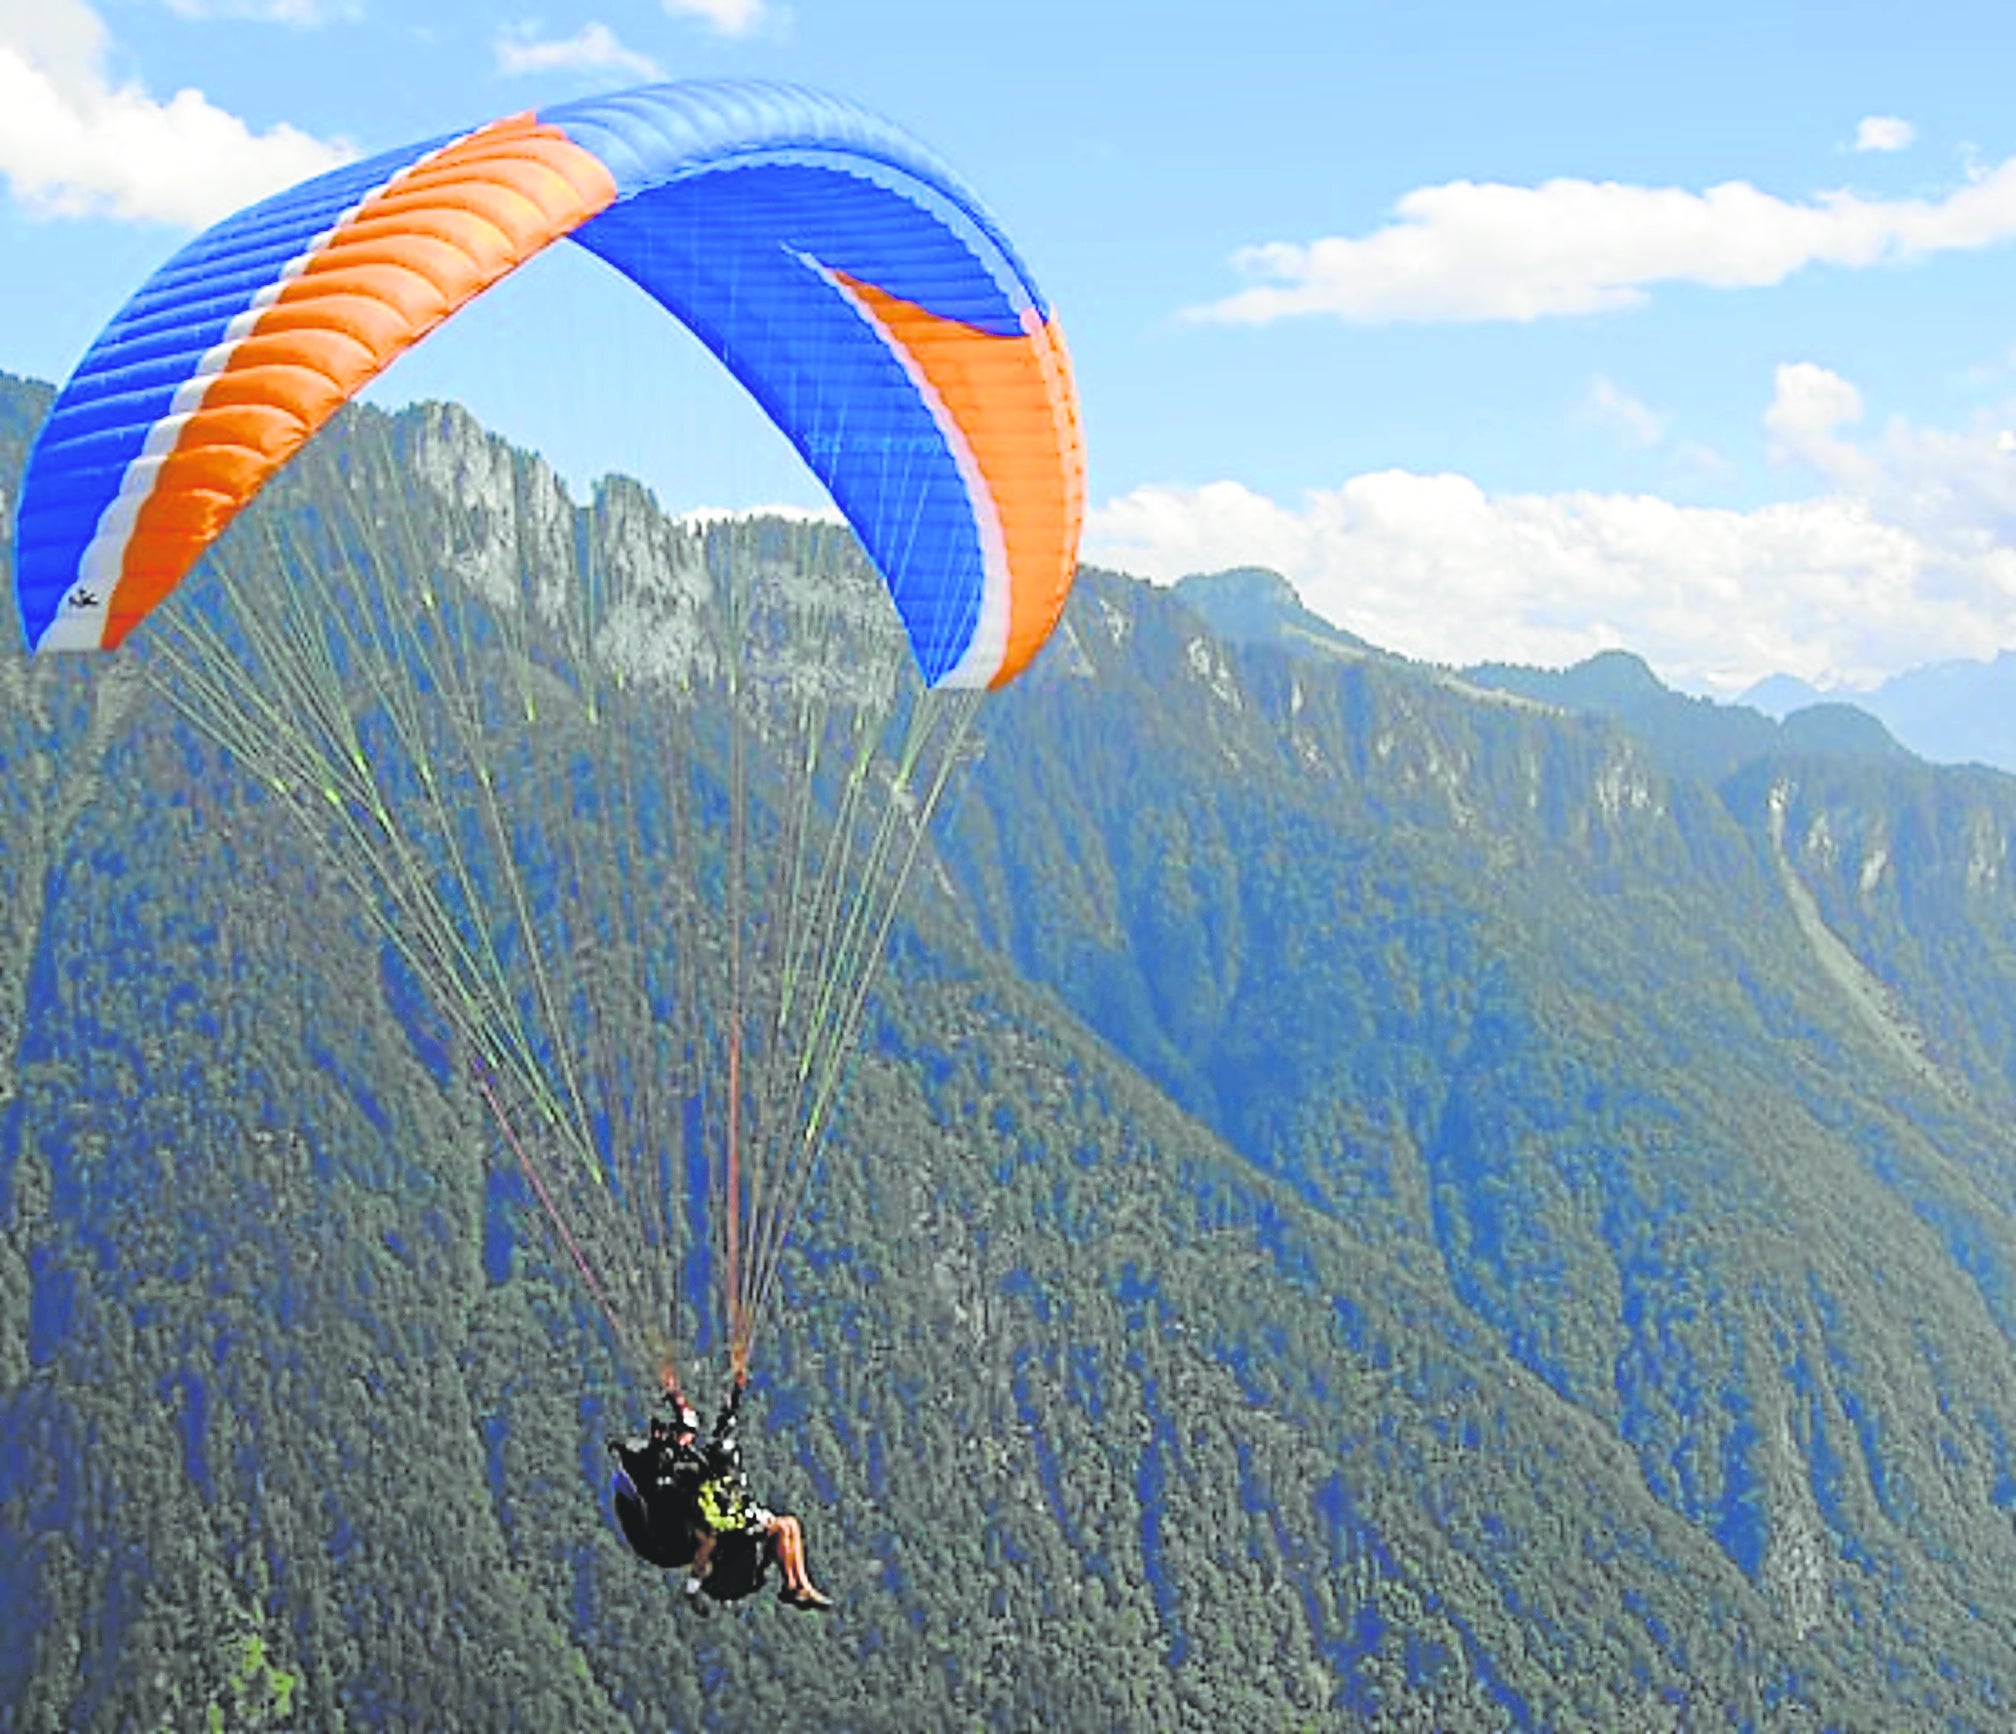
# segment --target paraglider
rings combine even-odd
[[[387,969],[420,984],[472,1089],[612,1337],[685,1413],[679,1369],[709,1337],[686,1262],[700,1263],[718,1307],[734,1412],[844,1080],[877,963],[983,691],[1013,681],[1050,635],[1068,595],[1083,504],[1083,456],[1074,383],[1058,323],[1005,234],[956,175],[891,123],[839,99],[772,83],[657,85],[520,114],[329,172],[224,220],[160,268],[98,337],[61,391],[28,462],[17,518],[16,599],[38,651],[113,649],[137,630],[179,706],[315,833],[382,940]],[[726,525],[694,530],[643,563],[617,550],[601,503],[558,543],[569,572],[470,554],[486,532],[465,501],[413,502],[401,423],[316,476],[316,509],[218,544],[227,529],[359,390],[460,308],[562,238],[580,244],[634,282],[719,358],[803,456],[879,575],[889,626],[862,609],[862,569],[832,530]],[[617,1461],[617,1517],[636,1551],[655,1564],[753,1539],[800,1605],[816,1605],[796,1526],[746,1502],[687,1536],[657,1521],[658,1494],[699,1489],[675,1437]],[[680,1183],[698,1148],[710,1178],[703,1212]],[[201,595],[161,607],[201,562]],[[818,584],[768,583],[780,559]]]
[[[685,1587],[688,1601],[698,1608],[701,1595],[717,1602],[741,1601],[759,1589],[773,1564],[783,1577],[778,1600],[803,1611],[829,1610],[833,1602],[812,1583],[806,1563],[802,1523],[792,1514],[772,1512],[757,1503],[750,1490],[737,1436],[740,1388],[725,1403],[708,1443],[699,1443],[699,1418],[684,1399],[666,1393],[670,1418],[652,1417],[647,1435],[607,1442],[613,1462],[613,1505],[626,1542],[642,1560],[668,1570],[691,1566]]]

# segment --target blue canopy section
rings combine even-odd
[[[541,116],[599,155],[617,177],[619,199],[573,237],[627,275],[689,327],[755,397],[826,487],[886,579],[927,682],[946,676],[970,645],[982,605],[984,565],[980,511],[952,443],[902,361],[826,273],[857,280],[991,337],[1020,338],[1026,313],[1043,311],[1019,259],[972,193],[925,149],[879,117],[837,99],[781,85],[664,85],[547,110]]]
[[[1025,307],[1049,314],[1017,252],[970,188],[920,142],[871,111],[832,95],[783,84],[723,81],[656,85],[556,106],[538,116],[599,156],[617,180],[617,205],[673,181],[734,163],[795,161],[845,174],[895,192],[941,223],[988,272],[998,291],[987,308],[974,301],[975,322],[1000,335],[1017,335]],[[927,277],[910,277],[901,250],[880,255],[887,274],[862,273],[881,287],[947,317],[967,317],[929,298]]]
[[[16,546],[27,550],[17,573],[17,596],[29,644],[38,642],[66,593],[126,468],[141,455],[150,428],[170,411],[176,391],[276,273],[375,187],[445,141],[429,140],[329,172],[242,211],[195,238],[155,273],[104,329],[66,382],[31,451],[22,488]]]
[[[971,640],[982,596],[983,556],[974,503],[943,433],[896,355],[811,261],[875,282],[878,250],[858,218],[875,217],[884,259],[896,250],[889,237],[907,227],[913,256],[947,251],[946,232],[913,207],[868,184],[829,170],[765,165],[724,169],[662,187],[613,207],[576,233],[579,242],[624,272],[685,323],[751,393],[824,484],[886,579],[927,682],[949,672]]]

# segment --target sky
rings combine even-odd
[[[209,221],[336,162],[556,101],[662,78],[773,77],[842,92],[908,127],[981,191],[1062,316],[1082,392],[1090,478],[1085,558],[1156,581],[1247,563],[1283,571],[1317,612],[1389,649],[1452,666],[1498,659],[1558,666],[1622,646],[1681,688],[1730,698],[1772,672],[1851,691],[1920,664],[2016,649],[2016,101],[2016,10],[2003,4],[1624,0],[1159,0],[543,0],[525,7],[415,0],[0,0],[0,370],[57,382],[145,275]],[[639,475],[672,510],[822,505],[816,482],[705,354],[578,248],[554,248],[395,365],[370,394],[383,404],[446,396],[553,461],[579,493],[609,470]]]

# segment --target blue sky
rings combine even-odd
[[[1080,373],[1092,470],[1087,556],[1156,579],[1247,561],[1285,570],[1316,609],[1378,642],[1423,658],[1562,663],[1614,644],[1638,650],[1675,684],[1726,695],[1775,670],[1850,688],[1921,663],[2016,645],[2016,122],[2016,11],[1982,4],[1501,4],[1450,0],[1214,5],[1087,0],[981,7],[948,0],[546,0],[520,8],[405,0],[0,0],[0,368],[55,380],[147,272],[204,222],[326,163],[590,91],[663,77],[764,75],[836,89],[884,111],[930,142],[989,199],[1061,311]],[[608,273],[559,249],[392,369],[375,397],[455,396],[511,437],[545,450],[578,487],[611,467],[637,472],[674,508],[818,503],[816,487],[728,384]]]

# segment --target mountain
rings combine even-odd
[[[1854,706],[1881,721],[1898,740],[1920,756],[1938,763],[1978,764],[2016,773],[2016,652],[2006,651],[1989,662],[1948,661],[1905,672],[1868,691],[1848,695]],[[1805,683],[1783,675],[1771,677],[1744,694],[1741,702],[1784,718],[1824,697]]]
[[[1643,660],[1627,652],[1609,650],[1561,672],[1491,663],[1467,670],[1464,678],[1487,690],[1510,692],[1566,710],[1613,718],[1673,770],[1716,783],[1752,760],[1776,753],[1905,759],[1910,756],[1873,717],[1849,705],[1816,703],[1797,710],[1777,724],[1747,706],[1728,706],[1666,689]]]
[[[1823,701],[1827,696],[1800,678],[1783,674],[1774,674],[1754,684],[1739,696],[1737,703],[1758,710],[1775,719],[1781,720],[1795,711]]]
[[[492,1150],[473,1080],[441,1059],[326,857],[281,824],[275,802],[178,719],[142,636],[116,663],[0,663],[0,1728],[344,1726],[1652,1729],[2002,1729],[2016,1672],[2016,883],[2016,780],[1923,764],[1851,729],[1717,715],[1611,658],[1541,690],[1511,670],[1453,675],[1305,632],[1265,577],[1164,590],[1088,569],[1049,651],[981,712],[972,758],[917,876],[761,1361],[749,1442],[762,1492],[807,1518],[814,1570],[843,1607],[821,1623],[762,1607],[704,1622],[623,1551],[607,1515],[602,1444],[645,1400]],[[440,408],[341,419],[234,531],[315,522],[332,472],[391,444],[421,564],[479,589],[504,570],[543,596],[630,561],[673,559],[681,532],[634,486],[565,504],[545,467]],[[849,555],[830,534],[752,527],[739,551],[785,582],[836,581]],[[46,393],[0,381],[3,487]]]
[[[1210,626],[1217,637],[1238,644],[1271,643],[1348,658],[1383,655],[1359,637],[1334,626],[1307,609],[1286,577],[1268,568],[1241,567],[1213,573],[1188,575],[1173,586],[1173,594]]]
[[[1566,710],[1614,719],[1676,769],[1711,783],[1774,746],[1777,730],[1755,711],[1682,695],[1663,686],[1642,659],[1624,651],[1608,651],[1561,671],[1489,663],[1465,671],[1464,679],[1487,690],[1513,693]]]
[[[1898,675],[1867,696],[1857,695],[1856,703],[1881,719],[1902,740],[1927,759],[1951,763],[1977,763],[2016,773],[2016,652],[2005,651],[1990,662],[1954,661],[1931,665]]]
[[[1785,718],[1780,728],[1781,751],[1834,757],[1906,759],[1912,756],[1877,718],[1855,705],[1826,702],[1806,707]]]

